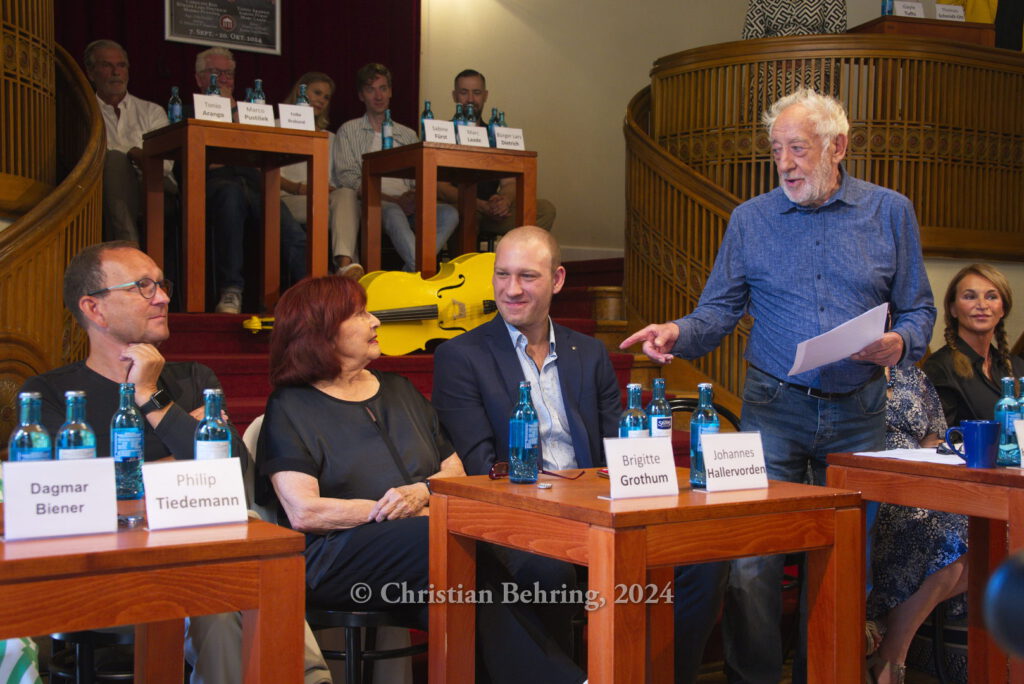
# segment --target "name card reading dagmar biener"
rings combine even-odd
[[[117,507],[113,460],[109,458],[91,458],[78,460],[4,462],[3,469],[5,538],[9,540],[113,532],[117,530]]]
[[[670,439],[662,437],[650,438],[604,438],[610,483],[610,499],[672,495],[677,495],[679,490],[677,476]]]
[[[187,460],[144,464],[143,476],[146,493],[147,524],[150,529],[159,529],[247,521],[247,511],[240,462],[235,457],[211,460]]]

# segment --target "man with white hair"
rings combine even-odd
[[[749,363],[743,395],[742,430],[760,432],[770,479],[823,484],[827,453],[877,450],[884,447],[886,394],[883,367],[916,362],[925,353],[935,319],[932,294],[923,263],[916,217],[910,200],[895,192],[848,176],[841,163],[847,151],[849,123],[840,101],[803,88],[777,101],[764,116],[780,186],[736,207],[696,310],[673,322],[649,325],[622,342],[622,349],[642,341],[644,352],[655,362],[668,363],[675,356],[692,360],[713,350],[747,312],[755,319],[744,356]],[[723,625],[730,681],[779,682],[783,655],[779,629],[783,556],[740,559],[731,563]],[[888,304],[893,325],[882,337],[846,359],[795,375],[788,374],[799,344],[881,304]],[[794,681],[802,681],[805,674],[799,661],[794,667]]]

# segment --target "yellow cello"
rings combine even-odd
[[[383,355],[399,355],[426,348],[428,341],[451,338],[489,321],[496,312],[492,282],[495,255],[491,253],[473,253],[463,255],[443,264],[434,276],[424,280],[419,274],[396,271],[376,271],[365,275],[359,281],[367,293],[367,308],[383,323],[378,330],[378,340]]]

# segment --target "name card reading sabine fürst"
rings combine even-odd
[[[280,128],[315,131],[314,112],[312,106],[300,105],[295,105],[280,103],[278,107],[280,115]]]
[[[451,144],[456,144],[456,136],[453,122],[444,120],[432,119],[423,121],[425,138],[425,142],[429,142]]]
[[[3,467],[3,484],[5,492],[4,517],[6,540],[111,532],[117,530],[117,509],[113,459],[109,458],[91,458],[79,460],[4,462]]]
[[[472,126],[469,125],[460,127],[459,132],[459,144],[477,147],[489,148],[490,145],[486,128],[479,126]]]
[[[767,488],[767,478],[760,432],[740,432],[738,433],[722,433],[702,435],[701,439],[704,455],[707,483],[707,492]]]
[[[240,461],[234,458],[211,460],[187,460],[146,464],[142,467],[146,496],[147,521],[149,529],[158,529],[246,521],[247,513]]]
[[[518,129],[505,127],[499,127],[495,127],[496,148],[502,149],[525,150],[525,142],[522,128]]]
[[[275,123],[272,105],[242,102],[240,100],[237,104],[239,117],[239,123],[274,127]]]
[[[679,494],[678,481],[671,445],[671,439],[660,438],[605,438],[604,442],[609,474],[611,499],[673,495]]]
[[[229,98],[215,95],[208,95],[194,94],[194,100],[195,118],[200,120],[215,121],[230,123],[232,122],[231,108],[231,102]]]

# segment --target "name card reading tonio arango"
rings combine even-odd
[[[147,522],[150,529],[156,529],[247,521],[246,503],[239,459],[233,458],[209,460],[188,460],[147,464],[143,466],[143,476],[146,493]]]
[[[3,477],[6,502],[4,506],[5,538],[9,540],[107,532],[114,532],[117,528],[117,510],[113,460],[109,458],[91,458],[78,460],[4,462]]]
[[[707,492],[767,488],[767,478],[760,432],[740,432],[738,433],[722,433],[701,435],[701,443],[703,448],[707,481]]]
[[[610,482],[610,499],[637,497],[646,497],[678,494],[679,488],[670,439],[658,437],[625,439],[609,438],[604,439]]]
[[[208,95],[194,94],[194,100],[195,118],[199,120],[216,121],[228,123],[232,123],[231,106],[231,99],[217,95]]]

